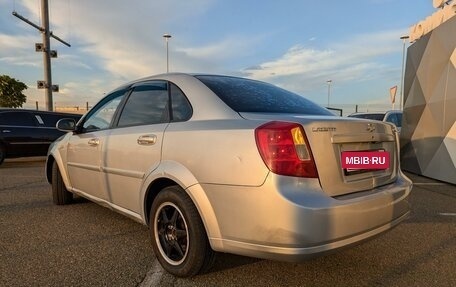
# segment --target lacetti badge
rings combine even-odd
[[[312,132],[332,132],[336,131],[336,128],[334,127],[313,127],[312,130]]]
[[[390,157],[389,152],[385,151],[347,151],[341,153],[341,160],[342,168],[351,170],[358,169],[373,169],[380,170],[389,168],[390,164]]]

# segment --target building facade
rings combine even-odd
[[[428,18],[428,22],[424,21],[420,22],[421,28],[416,25],[412,27],[411,38],[414,42],[408,49],[404,82],[404,111],[401,136],[401,161],[403,169],[418,174],[451,183],[456,184],[456,17],[454,17],[456,10],[456,4],[452,4],[439,10],[440,16],[435,14]]]

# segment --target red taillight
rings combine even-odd
[[[314,178],[318,178],[318,174],[316,168],[306,137],[301,125],[295,123],[281,122],[269,122],[257,128],[255,132],[257,146],[261,156],[267,167],[273,172],[280,175],[303,177]]]

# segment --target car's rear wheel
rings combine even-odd
[[[165,270],[174,275],[181,277],[189,277],[206,271],[212,266],[215,256],[215,252],[211,249],[203,223],[195,206],[192,201],[182,188],[175,186],[171,186],[162,190],[157,196],[152,205],[150,213],[150,223],[149,225],[152,237],[152,244],[155,255]]]
[[[54,162],[52,168],[52,187],[53,203],[57,205],[63,205],[71,203],[73,198],[73,194],[67,190],[63,181],[60,171],[56,162]]]

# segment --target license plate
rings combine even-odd
[[[361,170],[381,170],[388,169],[390,165],[390,156],[389,152],[381,150],[377,150],[375,151],[345,151],[341,153],[341,162],[342,168],[348,171]]]

